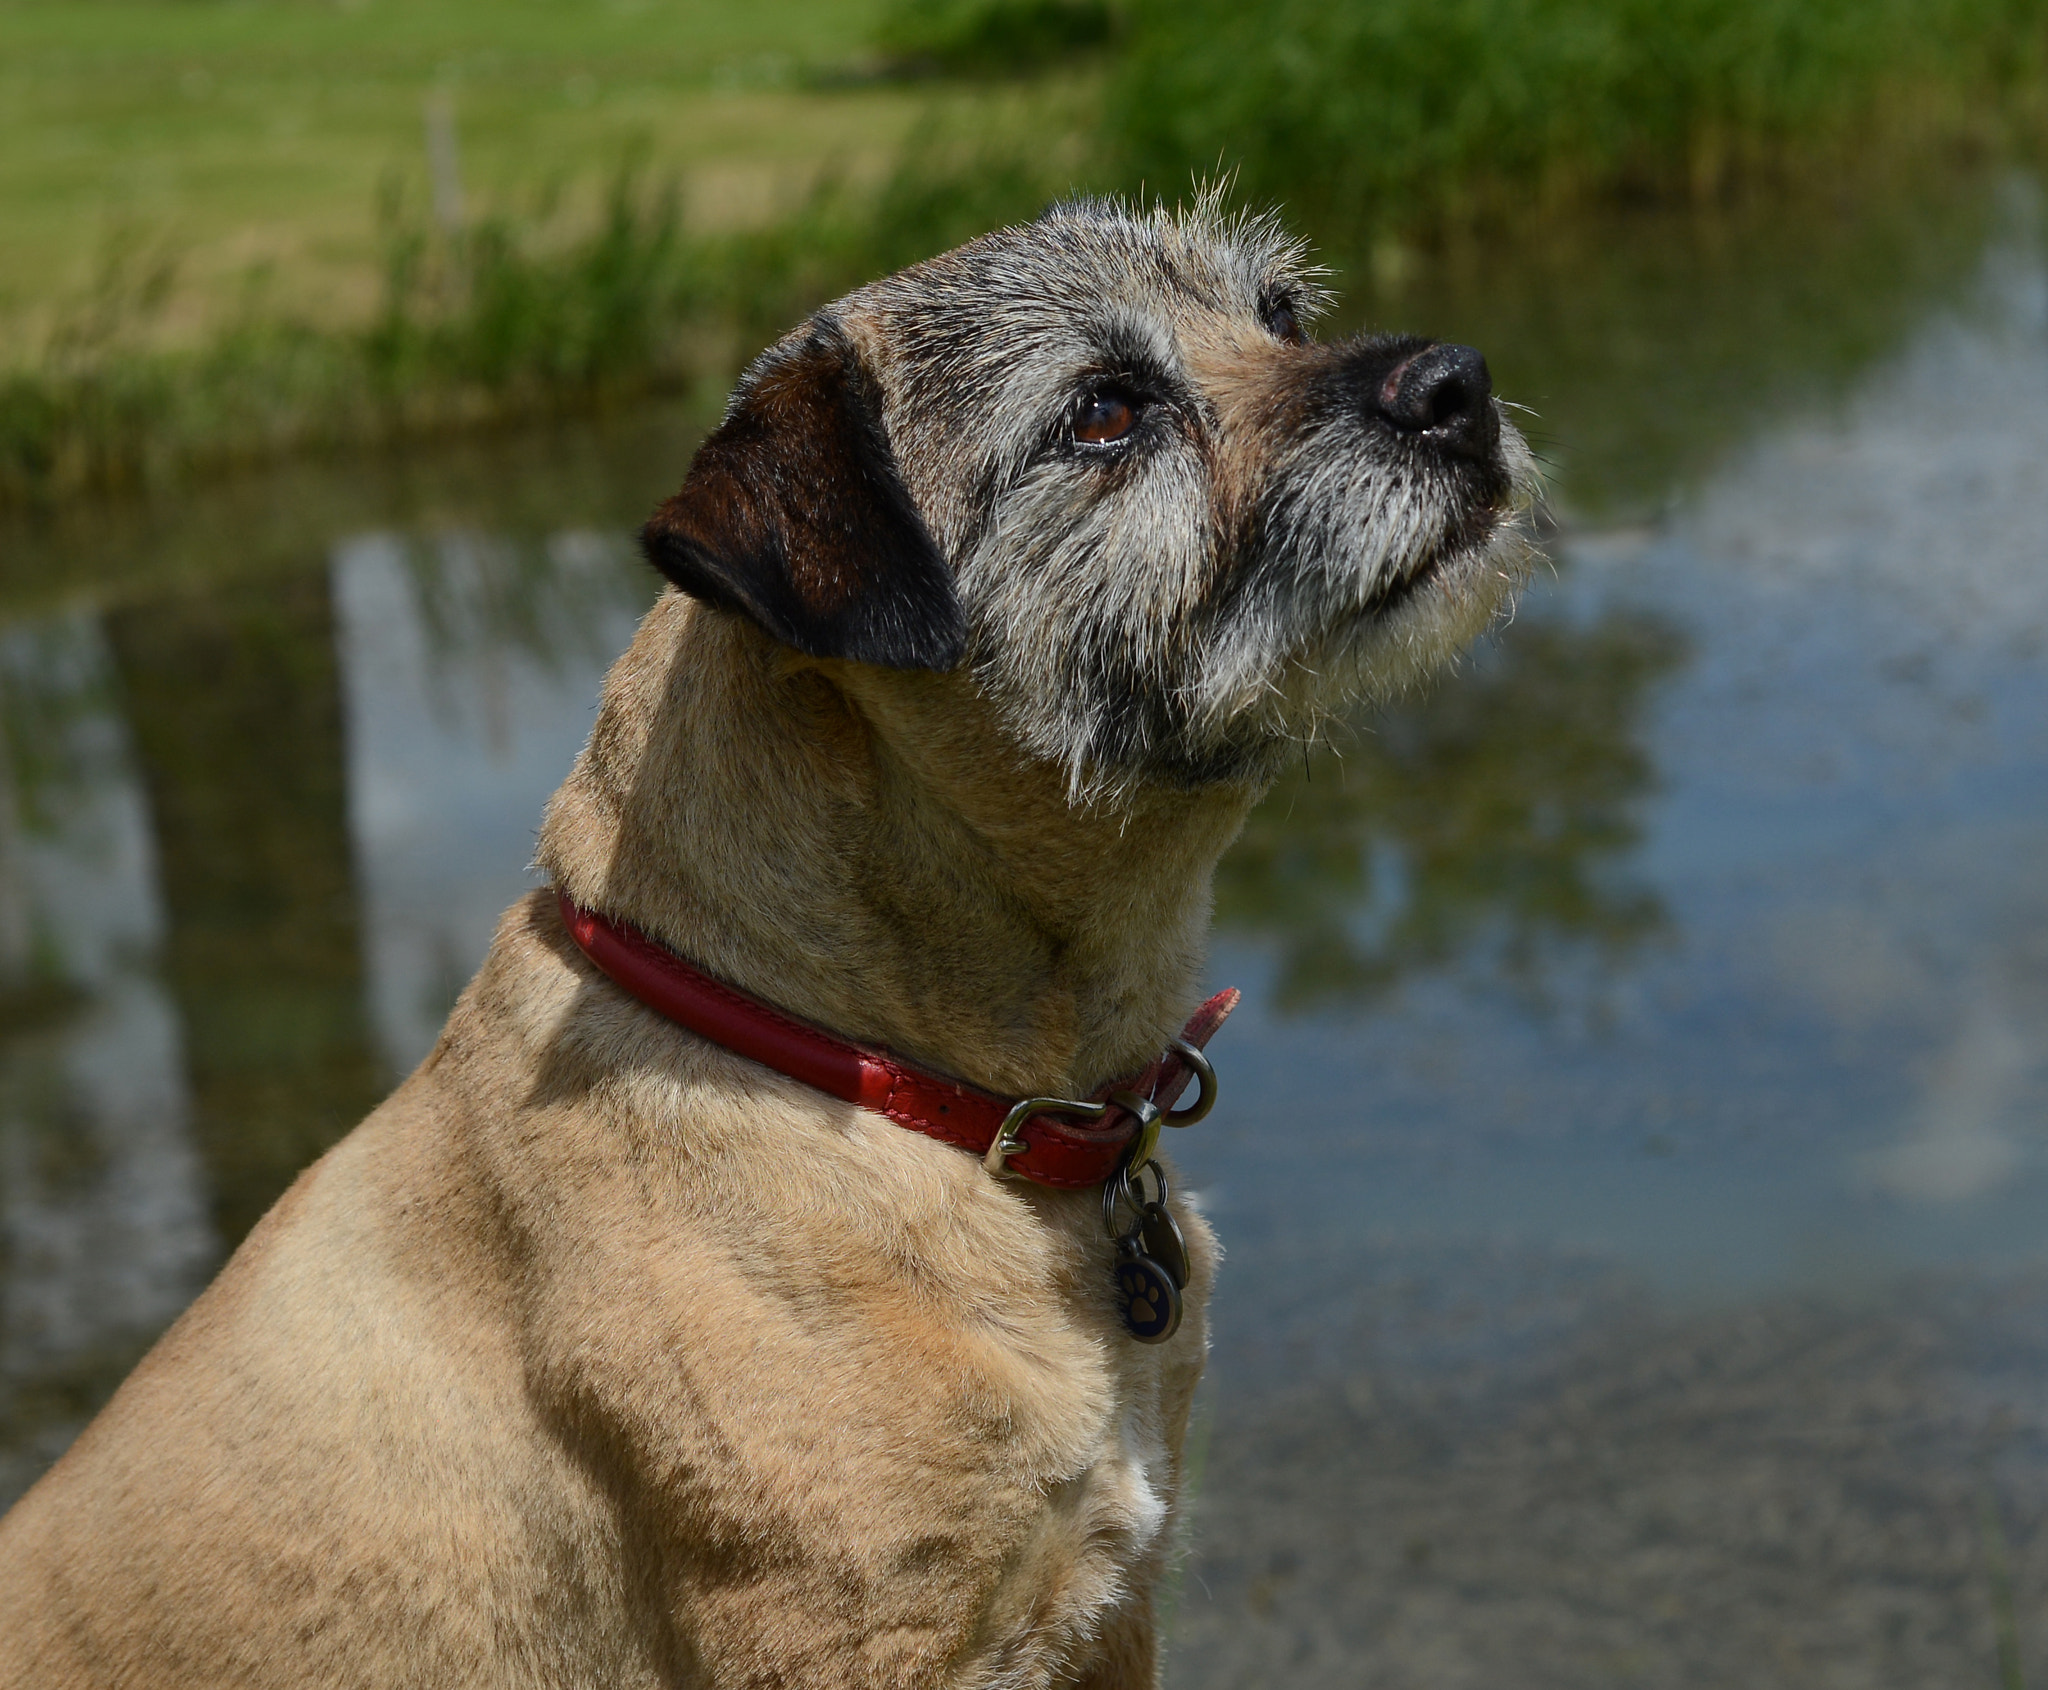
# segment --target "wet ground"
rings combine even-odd
[[[1170,1684],[2011,1687],[2048,1678],[2048,448],[2048,283],[2029,185],[1985,182],[1931,210],[1905,200],[1799,225],[1657,230],[1502,265],[1409,303],[1493,352],[1503,392],[1535,402],[1559,482],[1556,569],[1457,679],[1311,760],[1264,805],[1220,877],[1214,975],[1249,992],[1218,1048],[1226,1101],[1176,1148],[1229,1246]],[[540,805],[587,730],[598,677],[651,593],[622,536],[678,476],[693,434],[687,415],[647,414],[419,457],[314,469],[14,529],[0,548],[0,1501],[31,1481],[290,1177],[420,1056],[523,874]]]

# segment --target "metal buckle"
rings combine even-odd
[[[1180,1056],[1200,1085],[1196,1102],[1186,1108],[1168,1109],[1127,1089],[1113,1093],[1104,1101],[1086,1101],[1042,1096],[1022,1099],[1009,1110],[984,1158],[984,1167],[993,1175],[1009,1177],[1008,1158],[1028,1148],[1020,1136],[1024,1123],[1037,1113],[1071,1113],[1097,1122],[1113,1107],[1122,1108],[1138,1119],[1139,1129],[1123,1167],[1140,1170],[1153,1159],[1161,1126],[1186,1127],[1204,1118],[1214,1106],[1218,1089],[1215,1071],[1203,1052],[1189,1041],[1177,1037],[1169,1041],[1169,1048]]]
[[[1047,1112],[1069,1113],[1084,1116],[1091,1120],[1100,1120],[1112,1106],[1109,1101],[1086,1101],[1049,1097],[1034,1097],[1021,1100],[1010,1109],[984,1158],[984,1166],[991,1174],[1008,1177],[1011,1173],[1006,1164],[1008,1158],[1028,1148],[1019,1135],[1025,1122],[1036,1114]]]

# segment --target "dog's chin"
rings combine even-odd
[[[1464,578],[1469,572],[1486,575],[1504,529],[1515,520],[1515,510],[1506,496],[1479,503],[1447,522],[1442,533],[1402,567],[1393,571],[1368,593],[1354,621],[1366,624],[1391,620],[1406,606],[1430,592],[1460,592],[1466,590]]]
[[[1503,499],[1461,519],[1394,579],[1341,621],[1304,642],[1280,674],[1236,701],[1236,707],[1214,711],[1193,731],[1157,744],[1124,775],[1186,789],[1223,784],[1262,785],[1337,719],[1356,709],[1382,705],[1425,682],[1492,625],[1537,561],[1525,505]],[[1113,776],[1102,783],[1105,791],[1121,785]]]
[[[1496,621],[1518,586],[1527,579],[1538,561],[1527,502],[1511,495],[1475,507],[1451,523],[1440,539],[1394,578],[1377,587],[1342,627],[1333,630],[1304,665],[1322,677],[1326,711],[1355,703],[1372,705],[1388,701],[1431,677]]]

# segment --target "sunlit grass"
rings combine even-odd
[[[800,202],[821,166],[884,173],[923,98],[895,87],[813,88],[812,75],[861,53],[877,12],[866,0],[659,0],[0,0],[0,350],[18,357],[47,330],[55,306],[88,286],[109,240],[138,236],[179,255],[177,283],[155,325],[160,340],[193,344],[234,314],[253,275],[274,313],[329,325],[363,322],[377,303],[381,254],[376,212],[379,183],[389,171],[420,167],[426,99],[445,92],[455,116],[462,177],[473,204],[501,205],[552,181],[584,191],[593,218],[599,185],[629,147],[643,146],[686,180],[691,218],[707,228],[767,220]]]

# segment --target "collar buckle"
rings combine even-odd
[[[1169,1040],[1168,1050],[1182,1065],[1182,1074],[1170,1083],[1177,1094],[1190,1074],[1199,1082],[1196,1102],[1183,1108],[1165,1108],[1153,1097],[1144,1097],[1127,1088],[1113,1092],[1104,1100],[1078,1100],[1044,1096],[1022,1098],[1009,1109],[983,1158],[984,1166],[993,1176],[1016,1177],[1007,1160],[1028,1148],[1021,1134],[1026,1123],[1039,1113],[1072,1114],[1097,1123],[1114,1108],[1133,1115],[1139,1127],[1123,1165],[1127,1170],[1141,1170],[1152,1161],[1162,1126],[1185,1127],[1203,1119],[1213,1107],[1219,1090],[1215,1070],[1201,1049],[1183,1036]]]
[[[1114,1106],[1108,1101],[1087,1101],[1041,1096],[1023,1098],[1009,1109],[983,1159],[984,1166],[991,1174],[1001,1177],[1018,1177],[1007,1165],[1008,1158],[1025,1150],[1027,1146],[1021,1135],[1024,1125],[1034,1115],[1044,1112],[1078,1115],[1090,1121],[1099,1121]]]

